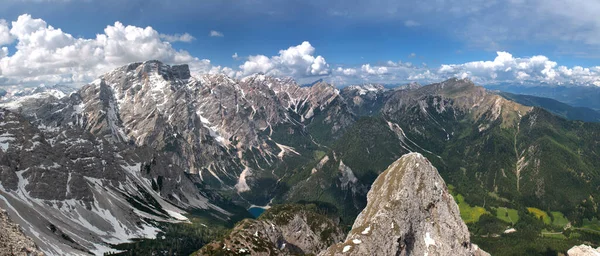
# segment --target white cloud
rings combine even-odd
[[[233,59],[238,60],[241,58],[239,57],[237,52],[235,52],[232,56]]]
[[[382,64],[373,65],[368,63],[355,67],[345,67],[341,66],[334,69],[329,80],[338,84],[358,84],[367,82],[372,83],[399,84],[414,81],[422,82],[426,83],[432,81],[436,81],[435,78],[436,75],[424,67],[418,67],[414,66],[410,63],[404,63],[401,61],[395,62],[390,60]],[[429,75],[421,75],[422,72],[426,72],[429,71]]]
[[[224,37],[224,34],[221,32],[213,30],[212,29],[209,33],[209,36],[212,37]]]
[[[420,73],[412,74],[408,77],[408,80],[415,81],[423,81],[432,82],[440,79],[439,78],[436,74],[433,73],[429,70],[425,70],[425,71]]]
[[[176,34],[172,35],[166,34],[160,34],[160,38],[168,42],[191,42],[196,39],[194,37],[188,33],[183,33],[185,34]]]
[[[0,50],[0,59],[4,58],[4,57],[8,56],[8,48],[6,47],[2,47]],[[1,72],[0,73],[1,76]],[[1,71],[1,68],[0,70]]]
[[[329,66],[326,61],[322,56],[314,56],[315,48],[308,42],[306,41],[299,45],[290,47],[284,50],[280,50],[278,55],[270,58],[263,55],[250,56],[246,62],[238,68],[242,69],[238,74],[238,76],[246,76],[255,73],[260,72],[271,75],[280,76],[302,77],[327,75],[330,73]]]
[[[174,49],[168,42],[162,41],[159,33],[151,27],[142,28],[133,26],[126,26],[119,22],[105,28],[103,34],[97,34],[95,38],[75,38],[71,35],[49,25],[44,20],[32,18],[29,14],[20,15],[17,20],[12,22],[10,33],[17,41],[15,53],[8,56],[8,49],[3,49],[0,55],[0,80],[8,80],[3,84],[76,83],[82,83],[91,81],[99,75],[116,67],[130,63],[155,59],[171,64],[189,63],[193,72],[207,72],[210,68],[210,60],[201,60],[192,56],[188,52]]]
[[[405,26],[408,27],[415,27],[420,26],[420,23],[417,22],[413,20],[406,20],[404,23]]]
[[[396,66],[398,65],[398,64],[390,60],[389,60],[385,63],[389,66],[393,66],[391,67]]]
[[[460,64],[443,64],[437,67],[419,66],[414,66],[410,63],[388,61],[380,65],[365,64],[355,67],[340,66],[334,69],[330,80],[337,83],[350,84],[369,82],[399,84],[409,81],[417,81],[423,84],[437,82],[453,77],[462,78],[468,78],[479,84],[488,84],[509,83],[541,85],[545,84],[556,85],[600,85],[600,66],[586,68],[579,66],[569,68],[558,64],[545,56],[539,55],[528,57],[515,57],[507,52],[497,52],[497,56],[493,60],[468,62]]]
[[[379,66],[371,67],[371,65],[369,64],[365,64],[361,66],[361,70],[366,73],[372,75],[380,75],[388,73],[388,68],[384,66]]]
[[[520,81],[526,80],[531,77],[530,76],[530,75],[523,71],[518,71],[516,75],[516,79]]]
[[[340,73],[346,76],[352,76],[357,74],[357,70],[353,68],[346,68],[338,67],[336,70],[336,72]]]
[[[0,20],[0,46],[5,45],[11,44],[12,43],[14,39],[12,35],[10,34],[10,30],[8,24],[5,20],[1,19]]]
[[[240,67],[244,75],[250,75],[256,73],[273,73],[278,76],[280,71],[275,69],[275,65],[271,59],[266,56],[262,55],[257,55],[255,56],[249,56],[248,60],[242,65]]]
[[[236,77],[236,76],[239,71],[237,71],[229,67],[213,66],[208,73],[211,74],[224,74],[230,77]]]
[[[545,56],[539,55],[530,57],[518,58],[507,52],[497,52],[497,57],[492,61],[477,61],[460,64],[442,65],[436,72],[443,77],[456,76],[467,76],[476,82],[484,84],[493,83],[513,82],[544,83],[561,85],[562,84],[579,84],[588,85],[595,84],[600,82],[600,70],[597,68],[585,68],[578,66],[572,68],[568,68],[564,66],[558,66],[558,63],[551,60]]]
[[[479,84],[506,83],[552,84],[557,85],[567,84],[600,85],[600,67],[563,66],[545,56],[516,57],[509,53],[500,51],[494,59],[454,64],[445,64],[435,67],[430,67],[408,63],[389,61],[351,66],[338,65],[332,70],[324,57],[315,54],[316,50],[308,41],[279,51],[276,56],[255,55],[249,56],[243,64],[235,68],[216,66],[212,66],[209,60],[198,59],[187,52],[173,48],[169,41],[182,41],[189,40],[183,35],[168,35],[162,34],[150,27],[127,26],[119,22],[108,26],[93,38],[78,38],[49,25],[43,20],[33,18],[29,15],[22,15],[12,22],[0,21],[0,39],[5,45],[16,41],[15,50],[0,46],[0,85],[52,83],[71,83],[80,84],[91,81],[101,74],[114,68],[128,63],[156,59],[169,64],[189,63],[193,73],[224,73],[233,77],[241,77],[259,72],[276,76],[288,76],[301,80],[310,80],[317,76],[326,77],[330,80],[345,84],[369,82],[388,83],[403,83],[407,81],[417,81],[423,83],[436,82],[452,77],[469,78]],[[231,57],[237,59],[241,57],[235,52]]]
[[[313,75],[325,75],[329,74],[329,66],[326,62],[324,58],[321,56],[317,56],[313,61],[313,62],[310,67],[310,74]]]

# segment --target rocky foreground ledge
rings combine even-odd
[[[27,237],[20,229],[19,226],[11,221],[6,211],[0,208],[0,255],[26,255],[31,256],[44,255],[37,247],[34,243],[31,238]]]

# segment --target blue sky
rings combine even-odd
[[[429,82],[453,76],[470,77],[479,84],[501,82],[600,85],[599,64],[600,22],[596,17],[600,10],[600,2],[577,0],[570,1],[552,0],[470,0],[448,1],[444,0],[400,1],[385,0],[369,1],[343,0],[320,1],[238,0],[225,1],[91,0],[7,0],[0,8],[0,14],[9,32],[5,41],[6,54],[0,54],[0,84],[71,83],[84,82],[109,69],[129,61],[142,61],[148,58],[157,58],[169,63],[192,62],[192,68],[198,73],[220,72],[237,77],[256,71],[281,76],[292,76],[303,82],[323,78],[339,84],[368,82],[401,83],[410,81]],[[161,42],[171,41],[166,46],[149,37],[138,42],[129,42],[121,47],[138,47],[165,54],[150,54],[146,52],[122,53],[128,49],[112,51],[128,58],[105,55],[93,63],[73,58],[66,63],[60,60],[61,47],[78,47],[84,43],[69,39],[67,43],[45,42],[45,52],[37,51],[26,33],[12,33],[13,23],[25,14],[31,15],[29,20],[22,19],[21,25],[39,19],[45,23],[44,29],[57,29],[75,39],[92,40],[118,21],[123,25],[143,29],[149,26],[160,35]],[[55,53],[45,57],[58,67],[52,68],[34,62],[35,56]],[[279,51],[290,49],[288,57],[298,58],[302,63],[284,56]],[[249,57],[261,55],[268,57],[260,63]],[[173,40],[174,36],[188,35],[186,40]],[[294,48],[307,41],[311,47]],[[210,31],[216,31],[223,36],[210,36]],[[18,68],[34,70],[25,74]],[[109,43],[102,46],[94,45],[104,51]],[[314,64],[320,64],[318,70],[310,67]],[[511,53],[502,57],[499,52]]]

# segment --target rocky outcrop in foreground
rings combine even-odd
[[[411,153],[405,155],[388,167],[374,182],[367,198],[368,202],[366,207],[357,218],[345,242],[334,245],[319,255],[489,255],[470,242],[470,235],[465,223],[461,220],[458,207],[453,198],[448,192],[446,185],[437,171],[425,157],[417,153]]]
[[[0,209],[0,255],[45,255],[39,251],[37,247],[31,239],[23,234],[18,225],[14,224],[9,218],[8,214],[2,209]]]
[[[343,235],[336,222],[328,217],[319,213],[319,209],[313,205],[279,205],[267,210],[258,220],[246,219],[241,222],[222,240],[207,245],[194,255],[295,255],[316,254],[333,244],[342,241]]]
[[[592,247],[588,245],[577,245],[579,246],[575,246],[567,251],[568,256],[600,256],[600,247],[599,247],[595,249]]]

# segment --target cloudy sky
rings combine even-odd
[[[580,0],[380,0],[368,1],[346,0],[243,0],[205,1],[187,0],[175,1],[153,0],[3,0],[0,6],[0,85],[83,84],[111,69],[132,62],[156,59],[172,64],[188,63],[195,74],[222,72],[237,78],[258,72],[279,76],[291,76],[303,83],[321,79],[340,85],[369,82],[399,84],[414,81],[425,83],[438,81],[451,77],[468,77],[480,84],[493,84],[497,83],[600,86],[600,18],[600,1]]]

